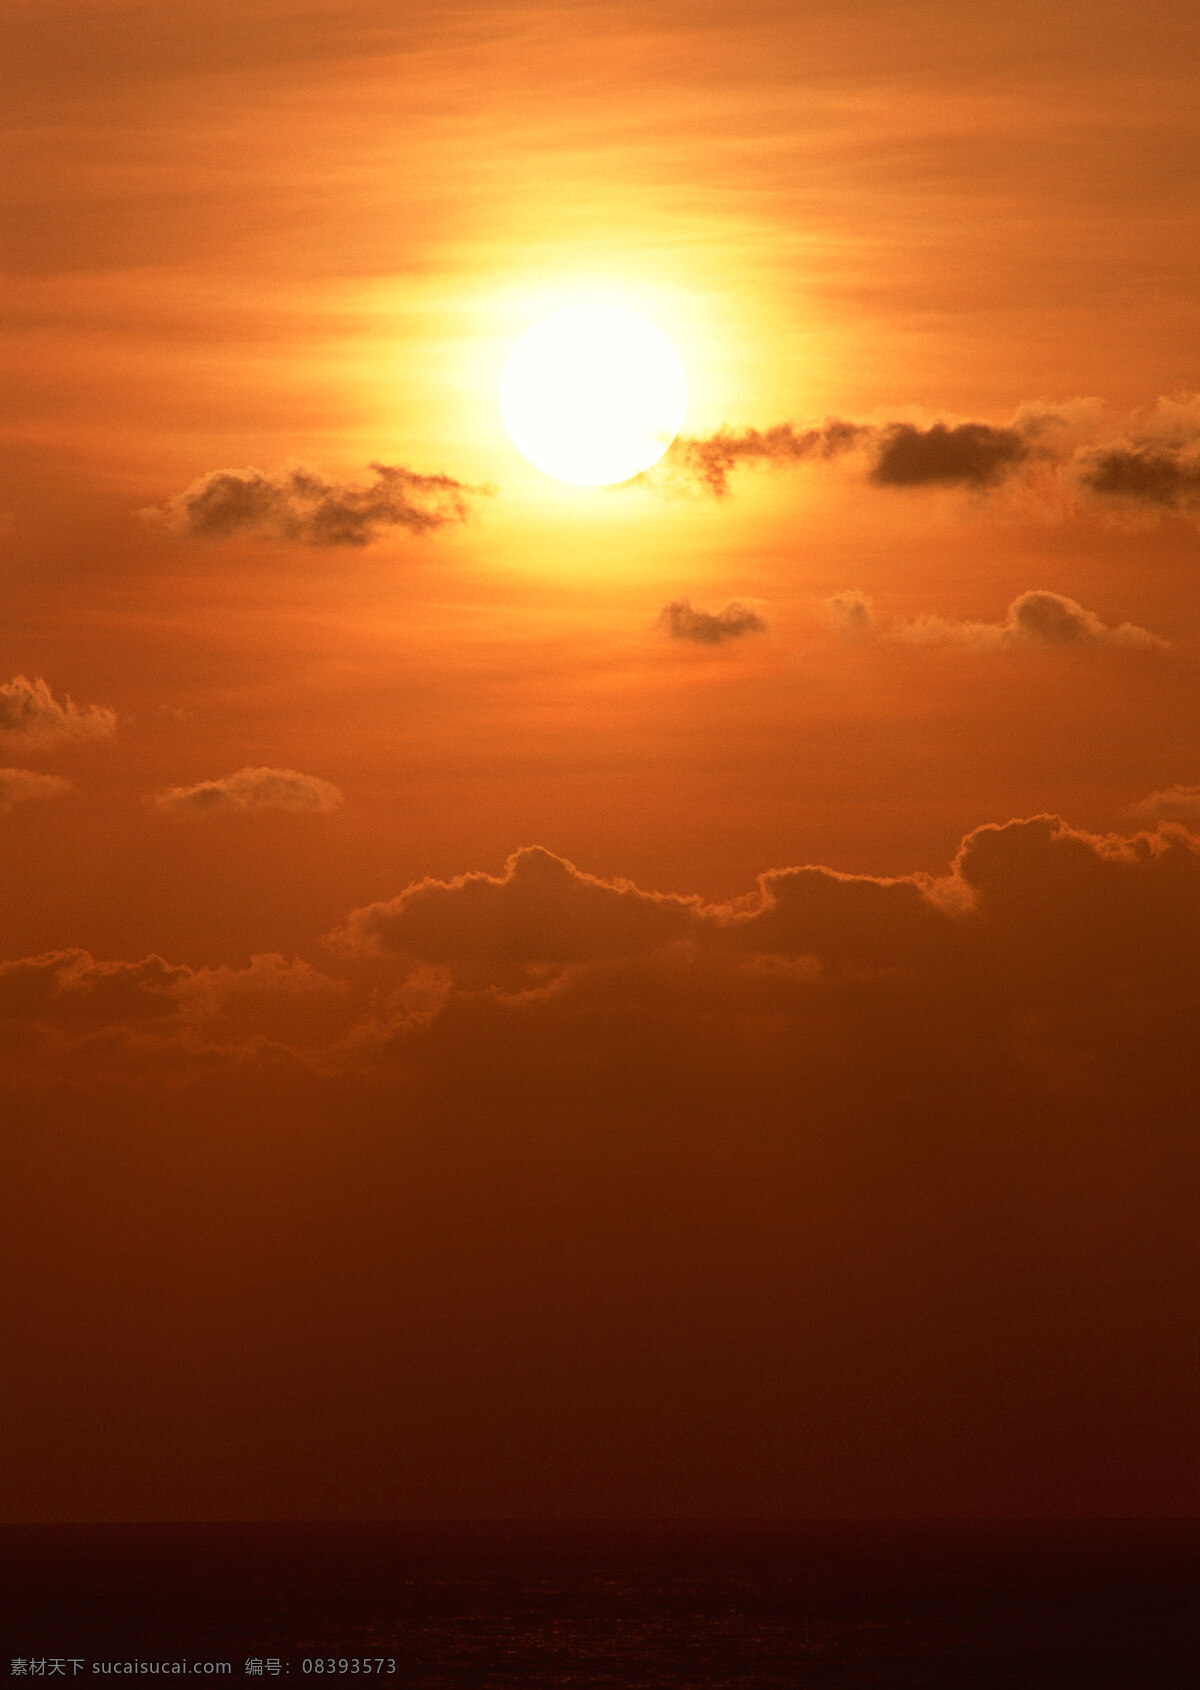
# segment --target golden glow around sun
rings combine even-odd
[[[558,309],[532,326],[514,345],[502,374],[500,400],[504,424],[515,446],[534,466],[556,479],[584,487],[619,483],[652,466],[664,453],[683,423],[687,398],[686,377],[678,355],[666,336],[649,321],[622,307],[599,304],[577,304]]]

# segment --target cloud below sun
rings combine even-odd
[[[1128,622],[1111,627],[1068,596],[1044,590],[1029,590],[1013,600],[1003,621],[996,623],[952,619],[931,615],[879,624],[870,597],[854,589],[827,597],[823,605],[829,621],[838,632],[850,639],[880,638],[916,646],[956,646],[967,650],[994,651],[1024,647],[1066,648],[1109,646],[1147,651],[1166,650],[1168,643],[1149,631]]]

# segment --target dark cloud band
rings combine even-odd
[[[1168,643],[1144,628],[1128,622],[1112,626],[1068,596],[1036,588],[1013,599],[1002,622],[992,623],[924,616],[912,620],[879,624],[869,597],[856,590],[848,590],[824,600],[824,610],[835,629],[845,637],[855,639],[873,638],[929,646],[944,645],[989,652],[1031,646],[1058,648],[1103,646],[1165,651]]]
[[[834,418],[812,428],[786,423],[763,429],[723,427],[708,435],[680,435],[657,467],[639,479],[666,489],[690,485],[722,498],[729,493],[732,473],[741,466],[781,466],[805,462],[826,463],[853,455],[869,482],[881,488],[959,487],[979,493],[992,491],[1026,472],[1049,471],[1073,494],[1167,510],[1200,509],[1200,403],[1168,400],[1118,434],[1103,429],[1093,402],[1069,401],[1056,408],[1040,402],[1019,407],[1011,423],[935,421],[927,426],[904,420],[867,424]]]

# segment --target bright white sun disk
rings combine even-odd
[[[551,477],[580,486],[607,485],[624,481],[650,467],[662,456],[682,425],[686,407],[686,376],[676,351],[662,331],[630,310],[610,305],[579,304],[559,309],[532,326],[514,345],[503,372],[500,397],[503,420],[513,443],[530,462]]]

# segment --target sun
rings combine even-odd
[[[534,324],[515,342],[502,374],[500,394],[501,411],[508,434],[520,452],[548,476],[580,486],[601,486],[622,482],[650,467],[663,455],[683,423],[687,397],[686,373],[674,348],[659,328],[627,308],[604,304],[574,304],[555,311]]]

